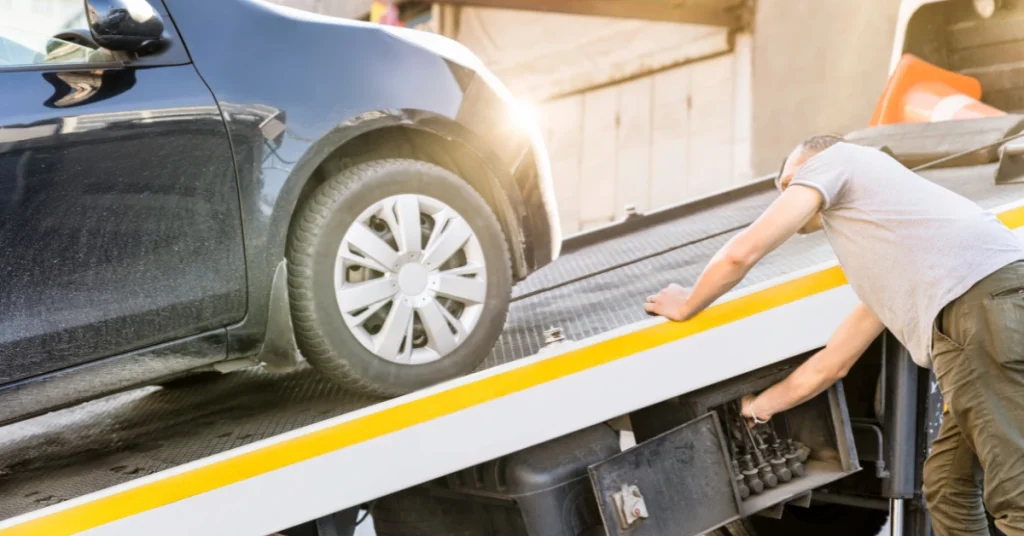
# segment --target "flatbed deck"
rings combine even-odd
[[[355,480],[357,488],[314,500],[285,486],[280,497],[256,497],[236,507],[250,518],[231,525],[236,533],[308,520],[310,513],[324,514],[496,457],[821,345],[852,303],[852,295],[838,271],[828,267],[835,259],[822,235],[794,238],[759,264],[735,292],[697,322],[671,326],[646,316],[641,307],[645,296],[671,282],[692,283],[716,250],[764,209],[776,195],[763,187],[740,197],[681,206],[665,221],[574,249],[517,287],[505,332],[478,373],[389,402],[349,393],[323,380],[307,367],[283,375],[249,369],[178,388],[145,387],[0,428],[0,521],[0,536],[57,528],[60,533],[109,526],[125,531],[154,523],[148,513],[173,522],[173,529],[148,530],[148,534],[214,534],[227,510],[184,521],[178,508],[202,503],[218,493],[248,493],[246,486],[283,477],[285,467],[300,468],[277,485],[323,487],[326,482],[311,482],[303,471]],[[994,165],[927,171],[925,176],[990,208],[1013,212],[1011,228],[1024,222],[1024,184],[994,185]],[[546,329],[556,326],[574,343],[539,357]],[[691,355],[700,348],[716,348],[716,356],[741,356],[715,368]],[[795,337],[784,328],[793,318],[814,316],[810,333]],[[470,447],[457,431],[467,426],[495,428]],[[759,341],[739,340],[754,320],[776,335]],[[505,431],[510,418],[529,418],[529,430]],[[404,446],[413,452],[402,458],[387,458]],[[249,459],[242,472],[234,461]],[[374,470],[387,473],[369,482]],[[609,386],[611,394],[590,391]],[[747,356],[755,343],[760,355]]]
[[[522,283],[516,290],[516,296],[530,294],[623,263],[627,266],[514,302],[502,338],[487,362],[488,366],[509,362],[537,352],[543,343],[543,330],[557,325],[569,339],[581,340],[646,319],[642,306],[645,297],[671,283],[689,284],[695,281],[713,254],[742,228],[751,223],[777,196],[775,190],[762,188],[738,199],[685,212],[669,221],[567,253],[556,262]],[[939,184],[973,200],[986,209],[992,209],[1024,199],[1024,184],[995,185],[995,164],[965,168],[950,168],[925,171],[922,175]],[[759,263],[736,288],[740,289],[764,283],[836,259],[823,234],[794,237]],[[645,257],[681,245],[686,246],[649,258]]]

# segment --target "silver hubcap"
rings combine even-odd
[[[428,196],[407,194],[389,197],[376,203],[364,211],[346,232],[339,248],[335,266],[335,292],[339,309],[349,329],[365,347],[381,358],[401,364],[421,364],[441,359],[460,345],[476,326],[482,312],[487,288],[485,263],[479,239],[461,216],[444,203]]]

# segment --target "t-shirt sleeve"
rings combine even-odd
[[[823,210],[827,210],[841,203],[848,185],[850,172],[849,167],[842,162],[838,151],[830,150],[836,147],[825,150],[808,160],[796,173],[789,185],[799,185],[812,188],[818,191],[824,199]]]

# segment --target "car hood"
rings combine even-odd
[[[529,107],[515,97],[511,92],[483,63],[475,54],[462,44],[444,36],[428,32],[389,26],[380,26],[383,30],[402,40],[431,52],[452,62],[472,70],[506,103],[529,138],[539,179],[540,188],[547,208],[549,221],[552,227],[553,259],[559,256],[561,241],[560,224],[551,173],[549,155],[540,129]]]

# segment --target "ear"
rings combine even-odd
[[[777,175],[775,179],[775,184],[777,189],[782,189],[782,185],[781,183],[786,164],[788,160],[788,156],[784,157],[781,164]]]

